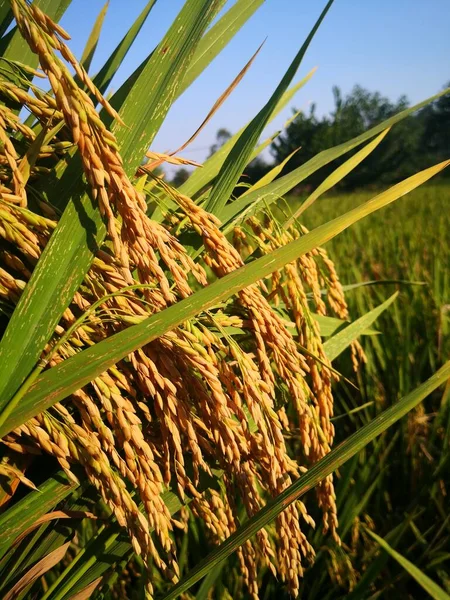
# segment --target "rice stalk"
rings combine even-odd
[[[179,574],[173,530],[178,524],[161,497],[169,486],[192,499],[192,511],[203,519],[215,542],[221,542],[237,529],[239,498],[248,516],[254,515],[270,498],[279,495],[301,473],[329,452],[334,439],[332,381],[337,377],[324,353],[318,324],[313,320],[306,293],[312,293],[316,312],[348,318],[348,310],[334,266],[324,250],[317,249],[264,280],[245,289],[223,307],[202,314],[133,353],[73,395],[64,405],[58,404],[17,428],[2,441],[12,450],[27,452],[30,447],[55,457],[70,479],[77,480],[82,472],[129,535],[135,554],[141,555],[148,570],[154,564],[168,581],[176,581]],[[33,95],[0,78],[0,98],[26,106],[44,131],[57,124],[53,137],[40,147],[28,178],[19,168],[36,136],[35,130],[25,125],[6,105],[0,107],[0,239],[0,296],[14,308],[59,219],[58,212],[36,191],[35,184],[68,148],[77,147],[91,195],[106,221],[108,236],[45,350],[38,368],[52,367],[106,337],[190,295],[196,286],[202,286],[241,267],[255,245],[265,254],[306,232],[301,226],[281,231],[269,217],[251,217],[235,234],[235,244],[222,232],[219,219],[159,178],[154,187],[178,207],[161,224],[147,217],[147,198],[124,169],[116,138],[104,125],[96,108],[97,103],[118,119],[116,112],[105,100],[67,46],[68,34],[37,7],[22,0],[10,2],[21,34],[38,58],[52,93],[45,93],[32,86]],[[291,594],[297,596],[305,566],[315,555],[303,529],[316,526],[300,500],[279,515],[273,531],[260,530],[256,542],[247,542],[238,553],[242,574],[251,596],[258,598],[257,573],[262,563],[286,583]],[[317,487],[317,500],[323,514],[323,528],[339,543],[334,487],[331,475]],[[201,473],[210,475],[217,464],[223,472],[223,489],[200,492]],[[196,234],[206,250],[194,260],[181,242],[184,233]],[[290,333],[280,308],[294,316],[296,335]],[[289,434],[297,440],[295,461],[290,455],[285,441]],[[223,331],[226,326],[239,327],[245,332],[234,339]],[[354,366],[362,351],[354,344]],[[151,158],[165,158],[165,154],[151,153]],[[319,290],[327,288],[326,303]],[[150,597],[153,585],[148,580],[147,591]],[[279,401],[281,389],[287,401]]]

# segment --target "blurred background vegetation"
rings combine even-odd
[[[272,143],[267,157],[259,156],[248,165],[241,180],[242,184],[253,185],[275,165],[282,163],[289,155],[293,154],[281,172],[280,177],[293,170],[315,156],[321,151],[344,142],[357,136],[408,107],[409,103],[405,95],[393,102],[379,92],[373,92],[356,85],[345,97],[338,86],[333,86],[334,108],[329,114],[318,118],[315,103],[311,104],[308,113],[293,108],[292,113],[295,117],[287,127]],[[393,128],[385,141],[339,184],[341,189],[354,190],[369,186],[374,187],[397,182],[421,169],[446,159],[450,153],[450,96],[443,96]],[[340,164],[348,159],[348,154],[322,168],[309,177],[298,191],[313,189]],[[216,132],[216,142],[210,148],[210,156],[231,137],[231,133],[225,126]],[[173,175],[172,182],[177,187],[186,181],[189,175],[189,169],[181,168]],[[449,177],[449,172],[444,170],[442,177]],[[236,189],[237,195],[245,188]],[[443,87],[449,87],[450,82]]]

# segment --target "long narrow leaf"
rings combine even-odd
[[[95,85],[97,86],[101,93],[105,92],[114,75],[122,63],[132,45],[145,22],[151,10],[155,4],[157,0],[150,0],[145,6],[136,20],[100,70],[93,80]]]
[[[142,323],[122,331],[74,356],[43,373],[26,393],[14,410],[9,409],[0,419],[0,438],[19,425],[83,386],[130,353],[204,310],[230,297],[243,288],[266,276],[305,253],[333,238],[354,223],[366,216],[398,199],[443,170],[450,162],[445,161],[412,176],[351,211],[319,227],[287,245],[276,250],[229,274],[191,296],[148,318]]]
[[[2,37],[5,32],[8,28],[12,22],[14,17],[11,9],[9,0],[0,0],[0,37]]]
[[[322,195],[328,191],[338,183],[361,163],[368,155],[372,153],[375,149],[382,141],[389,131],[389,127],[370,142],[342,165],[335,170],[331,175],[327,177],[288,220],[285,225],[287,227],[296,219]]]
[[[390,298],[374,309],[364,315],[349,325],[325,342],[324,347],[325,354],[326,354],[330,361],[332,361],[340,354],[366,330],[370,327],[375,320],[391,305],[398,296],[398,292],[395,292]]]
[[[0,360],[3,371],[0,383],[0,410],[4,407],[33,367],[84,277],[105,234],[105,229],[98,207],[93,205],[82,186],[80,191],[83,196],[74,198],[65,211],[19,301],[0,344]],[[199,39],[216,12],[220,0],[188,0],[152,58],[148,66],[138,79],[120,113],[130,129],[122,128],[116,132],[128,173],[133,174],[145,151],[155,135],[174,98],[180,77],[185,72]]]
[[[12,61],[18,61],[32,68],[38,67],[38,57],[32,52],[16,27],[14,27],[0,42],[0,54],[2,57]],[[35,0],[40,9],[48,15],[53,21],[58,22],[71,2],[71,0]]]
[[[192,196],[207,185],[218,173],[231,149],[244,131],[245,127],[243,127],[234,135],[216,152],[211,157],[206,160],[201,169],[197,169],[179,189],[185,195]],[[285,108],[295,95],[312,77],[316,69],[313,69],[303,78],[284,93],[281,99],[275,107],[268,121],[268,124]],[[264,149],[265,145],[260,145],[250,157],[251,161]]]
[[[177,93],[178,97],[186,90],[229,42],[237,32],[265,0],[238,0],[203,37],[198,46],[188,70],[183,78]],[[116,109],[120,109],[127,96],[129,91],[148,64],[153,54],[153,50],[122,85],[112,97],[111,102]],[[221,0],[220,7],[224,4],[226,0]]]
[[[112,131],[120,134],[120,146],[128,149],[123,162],[130,175],[134,174],[148,148],[153,140],[177,94],[177,90],[192,58],[196,47],[208,25],[218,12],[221,0],[188,0],[173,23],[164,39],[156,49],[150,60],[129,92],[119,114],[126,126],[115,123]]]
[[[210,63],[265,0],[238,0],[201,39],[184,76],[180,73],[181,82],[176,92],[176,97],[180,96],[193,82],[197,77]],[[81,183],[81,162],[76,154],[68,163],[68,169],[66,161],[60,161],[60,172],[58,176],[58,183],[50,192],[49,200],[59,208],[65,209],[71,195],[75,194]],[[151,0],[146,6],[134,24],[100,72],[94,79],[94,83],[104,92],[113,75],[128,51],[155,2]],[[124,103],[130,91],[152,58],[153,50],[133,73],[128,78],[111,98],[111,103],[116,110],[120,110]],[[109,122],[109,116],[102,110],[103,118]],[[220,8],[225,0],[221,0]]]
[[[450,93],[449,87],[434,96],[397,114],[353,139],[332,148],[323,151],[290,173],[276,180],[267,186],[236,200],[225,207],[221,220],[226,224],[250,205],[263,196],[267,204],[288,193],[291,189],[324,166],[360,145],[386,129],[391,127],[427,104],[442,96]]]
[[[63,500],[77,487],[76,483],[69,481],[62,472],[49,479],[39,487],[37,491],[28,494],[0,516],[0,530],[2,534],[0,537],[0,559],[16,539],[25,531],[34,525],[35,522],[53,509],[57,504]]]
[[[388,559],[388,555],[385,553],[381,553],[367,568],[362,575],[354,589],[347,595],[347,600],[364,600],[368,597],[368,593],[372,586],[373,582],[383,569]],[[409,520],[406,520],[387,534],[386,539],[388,539],[391,544],[397,544],[400,540],[409,526]]]
[[[3,596],[4,600],[13,600],[19,597],[22,591],[24,590],[40,577],[60,562],[65,555],[70,545],[70,542],[67,543],[51,552],[51,553],[42,559],[24,574],[22,578]]]
[[[89,71],[90,66],[96,49],[102,28],[103,24],[109,5],[109,0],[107,0],[105,4],[102,8],[96,20],[83,52],[80,62],[86,71]]]
[[[274,167],[272,168],[265,174],[251,187],[245,192],[241,195],[243,196],[260,188],[272,182],[281,172],[289,161],[296,153],[300,149],[298,148],[292,152],[282,161]]]
[[[266,0],[237,0],[231,7],[203,37],[198,46],[196,52],[182,83],[179,94],[186,90],[230,41],[263,3]]]
[[[446,593],[443,589],[411,562],[395,550],[382,538],[368,529],[366,531],[380,546],[384,550],[401,565],[434,600],[450,600],[450,595]]]
[[[329,0],[306,40],[298,52],[272,96],[266,104],[245,129],[227,157],[220,172],[211,192],[205,207],[208,211],[221,218],[223,209],[247,163],[258,140],[269,120],[270,116],[294,77],[315,34],[320,26],[334,0]]]

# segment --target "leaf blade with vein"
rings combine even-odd
[[[84,69],[88,72],[96,49],[97,47],[104,20],[109,6],[109,0],[107,0],[100,12],[96,20],[83,52],[80,62]]]
[[[331,6],[334,0],[329,0],[306,40],[298,52],[270,99],[244,130],[226,158],[207,201],[205,209],[221,219],[224,207],[253,151],[258,140],[268,122],[273,111],[287,89],[295,75],[312,40]]]
[[[393,295],[380,305],[350,324],[341,331],[329,339],[324,344],[324,351],[331,362],[340,354],[367,329],[371,326],[376,319],[394,302],[398,295],[397,291]]]
[[[434,600],[450,600],[450,595],[446,593],[443,589],[411,562],[395,550],[382,538],[369,529],[365,530],[380,546],[387,553],[399,563]]]
[[[98,208],[84,192],[84,184],[79,197],[75,197],[68,205],[41,257],[21,297],[0,343],[0,359],[3,370],[3,376],[0,381],[0,411],[4,408],[21,383],[30,372],[52,334],[62,314],[73,297],[87,271],[105,235],[105,228]],[[185,71],[192,56],[192,52],[210,21],[214,16],[220,1],[188,0],[149,64],[150,71],[144,71],[136,82],[132,96],[122,108],[120,113],[129,126],[135,123],[133,134],[123,128],[117,132],[117,139],[121,147],[122,156],[130,174],[134,174],[138,162],[155,135],[174,98],[181,74]],[[171,45],[169,58],[179,54],[177,60],[168,62],[164,50],[166,43]],[[146,85],[146,76],[152,76],[153,87]],[[143,129],[138,123],[148,117]],[[179,26],[183,26],[183,34],[178,33]],[[135,147],[136,137],[141,138]]]
[[[394,201],[428,180],[449,165],[450,161],[445,161],[410,177],[362,205],[312,231],[287,245],[272,252],[227,275],[191,296],[148,318],[142,323],[126,329],[66,360],[41,375],[21,400],[14,413],[0,424],[0,438],[18,425],[86,384],[125,356],[200,312],[231,296],[238,291],[296,259],[300,255],[328,241],[357,221]]]
[[[53,551],[28,570],[24,576],[8,591],[4,597],[4,600],[13,600],[19,596],[19,594],[40,577],[60,562],[65,555],[69,547],[71,542],[68,542]]]

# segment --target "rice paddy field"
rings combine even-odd
[[[342,439],[427,378],[448,358],[450,349],[450,186],[440,183],[421,187],[391,206],[370,216],[331,241],[326,247],[338,266],[343,286],[367,281],[377,283],[346,291],[352,319],[377,306],[397,290],[399,294],[393,305],[376,321],[377,335],[363,337],[363,345],[368,360],[358,380],[359,391],[344,383],[336,391],[337,438]],[[344,544],[341,549],[326,549],[305,580],[306,598],[422,598],[428,596],[395,561],[375,552],[369,530],[373,529],[400,553],[434,579],[449,593],[450,527],[448,496],[450,492],[450,395],[448,384],[446,392],[432,396],[372,445],[341,472],[337,493]],[[373,197],[373,191],[345,194],[331,194],[318,200],[304,215],[308,228],[312,228],[351,209]],[[351,377],[350,361],[342,361],[337,368]],[[325,590],[330,575],[336,586],[333,590]],[[289,203],[298,203],[298,199],[291,198]]]
[[[81,59],[72,52],[70,33],[57,24],[70,0],[0,2],[0,599],[5,600],[288,600],[450,599],[450,495],[449,186],[434,178],[450,165],[450,157],[435,155],[432,165],[379,192],[323,195],[372,154],[393,126],[450,92],[449,88],[366,129],[355,137],[321,152],[287,173],[277,164],[239,195],[235,193],[248,166],[274,139],[261,142],[265,129],[314,74],[296,76],[311,41],[334,1],[328,1],[262,109],[201,165],[179,155],[200,131],[169,155],[152,145],[173,104],[215,58],[264,1],[238,0],[225,10],[223,0],[187,0],[160,41],[115,92],[109,86],[156,2],[150,0],[96,74],[90,68],[108,6],[97,16]],[[307,199],[308,211],[292,190],[338,159],[338,166]],[[187,180],[177,188],[160,175],[164,164],[195,167]],[[207,114],[205,124],[251,66],[251,60]],[[283,212],[282,197],[296,211],[285,219]]]

